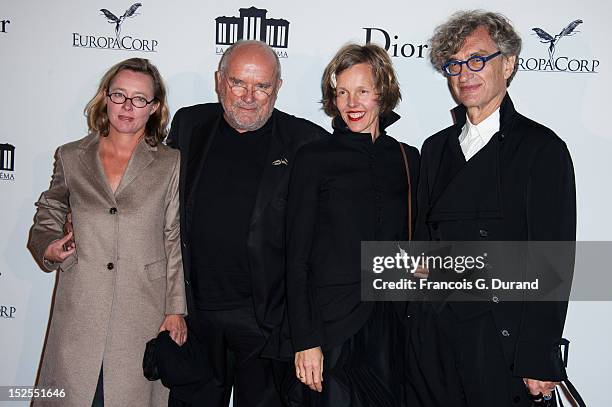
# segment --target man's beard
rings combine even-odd
[[[228,106],[223,102],[223,98],[220,96],[220,101],[224,109],[226,120],[231,127],[237,130],[250,131],[254,131],[259,129],[264,126],[270,117],[274,109],[273,106],[275,101],[274,99],[268,100],[269,108],[268,114],[263,114],[264,107],[259,105],[256,103],[249,104],[242,101],[237,101],[233,102]],[[242,119],[240,112],[244,107],[248,108],[255,107],[256,116],[255,119]],[[271,95],[270,98],[275,97],[275,95]]]

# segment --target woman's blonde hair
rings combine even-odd
[[[155,146],[163,141],[167,135],[167,127],[169,119],[169,111],[166,98],[166,89],[158,69],[147,59],[139,58],[131,58],[120,62],[110,68],[104,75],[101,80],[96,94],[87,104],[84,111],[88,124],[89,132],[104,137],[109,135],[109,120],[106,108],[106,100],[109,89],[112,82],[118,73],[125,70],[147,74],[151,77],[153,83],[154,99],[159,105],[155,113],[150,116],[146,124],[145,131],[145,141],[151,146]]]
[[[347,44],[340,49],[326,67],[321,81],[323,110],[329,117],[335,117],[340,115],[335,103],[336,93],[336,77],[345,70],[363,62],[371,66],[381,114],[387,114],[395,108],[401,99],[401,92],[395,71],[388,53],[381,47],[375,44],[370,43],[365,45]]]

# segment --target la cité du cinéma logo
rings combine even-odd
[[[15,146],[5,143],[0,143],[0,181],[14,181],[15,161]]]
[[[266,17],[268,10],[264,9],[260,9],[252,6],[251,8],[239,8],[239,16],[220,16],[215,19],[216,54],[223,54],[229,46],[240,40],[254,40],[264,42],[275,50],[279,58],[288,58],[287,50],[289,42],[289,21],[282,19],[268,18]]]

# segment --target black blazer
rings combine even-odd
[[[293,164],[295,152],[304,144],[324,137],[327,133],[324,129],[304,119],[289,115],[275,109],[270,119],[273,123],[272,134],[267,155],[267,164],[263,171],[251,219],[250,231],[247,240],[248,259],[250,267],[252,294],[256,318],[265,335],[277,339],[270,342],[271,353],[276,352],[275,348],[284,316],[285,300],[285,211],[289,174]],[[194,208],[194,189],[196,185],[208,151],[223,114],[222,106],[218,103],[210,103],[181,108],[174,116],[167,144],[181,151],[180,198],[182,250],[184,266],[188,311],[192,320],[196,311],[191,284],[191,246],[189,241],[192,213],[200,208]],[[191,328],[197,331],[197,324],[191,324]]]
[[[419,216],[414,240],[472,241],[576,241],[576,205],[574,173],[571,158],[565,143],[549,129],[521,115],[515,110],[510,97],[506,95],[500,107],[500,129],[483,149],[466,162],[461,149],[458,138],[466,121],[466,110],[462,105],[453,110],[456,124],[428,138],[423,144],[418,195]],[[458,318],[467,319],[483,312],[492,311],[506,359],[515,376],[552,380],[565,379],[565,373],[558,346],[562,334],[567,306],[567,302],[504,302],[502,297],[486,302],[457,302],[449,304]]]

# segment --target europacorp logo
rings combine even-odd
[[[8,29],[8,25],[12,22],[10,20],[6,19],[2,20],[0,20],[0,33],[2,33],[6,34]]]
[[[72,32],[72,43],[73,47],[82,48],[131,51],[150,52],[157,52],[158,41],[150,38],[145,39],[132,35],[122,35],[123,26],[128,20],[140,15],[139,10],[142,6],[142,3],[134,3],[122,13],[115,13],[107,9],[103,8],[99,10],[101,17],[101,22],[105,20],[107,24],[114,28],[114,37],[112,34],[100,35],[99,33],[93,34],[83,34],[76,32]]]
[[[532,36],[537,38],[541,44],[544,44],[546,48],[542,47],[544,55],[537,57],[525,57],[523,56],[519,58],[518,67],[519,71],[545,72],[586,73],[598,73],[598,69],[600,62],[598,59],[576,55],[568,54],[559,45],[561,42],[566,43],[570,38],[582,33],[577,29],[584,21],[580,19],[575,19],[564,27],[556,34],[552,34],[542,28],[538,27],[532,28]]]
[[[10,319],[14,319],[16,314],[17,309],[15,306],[9,305],[0,305],[0,318]]]

